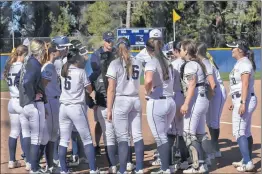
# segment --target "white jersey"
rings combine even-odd
[[[189,83],[187,77],[192,76],[190,75],[195,75],[196,77],[197,84],[201,84],[206,83],[205,75],[201,67],[197,62],[193,61],[189,61],[185,66],[184,71],[183,80],[182,78],[183,82],[184,82],[188,88]],[[195,88],[195,91],[196,89],[198,93],[205,93],[206,91],[206,87],[202,85]]]
[[[12,64],[9,71],[7,80],[7,84],[8,84],[11,97],[17,97],[18,99],[19,95],[19,91],[17,87],[15,86],[14,81],[16,76],[19,72],[20,71],[23,64],[22,62],[16,62]]]
[[[175,76],[174,83],[174,92],[181,92],[182,90],[180,78],[180,69],[182,65],[185,61],[181,58],[178,58],[176,59],[171,63],[173,67],[174,71],[174,78]]]
[[[42,78],[48,80],[50,80],[49,81],[45,89],[46,96],[49,98],[49,97],[53,97],[60,96],[61,92],[59,84],[59,77],[56,71],[54,64],[50,62],[48,62],[44,64],[41,69],[42,74]]]
[[[59,58],[55,60],[54,63],[55,68],[58,75],[60,78],[61,73],[60,75],[63,64],[63,60],[60,58]]]
[[[248,92],[253,93],[254,93],[254,72],[252,64],[248,58],[246,57],[239,59],[235,65],[234,66],[233,70],[231,71],[229,75],[230,83],[230,94],[237,92],[241,93],[242,91],[242,86],[241,75],[246,74],[250,74],[248,90]]]
[[[211,63],[207,58],[203,58],[205,59],[202,59],[202,61],[206,68],[207,73],[205,74],[208,75],[213,75],[214,79],[216,85],[223,84],[223,81],[222,80],[219,72],[215,66],[211,64]]]
[[[157,99],[158,98],[164,96],[172,96],[174,95],[174,91],[173,89],[174,85],[174,81],[173,70],[172,66],[170,66],[168,67],[169,73],[169,80],[164,81],[163,78],[162,70],[159,62],[156,58],[152,58],[151,61],[147,62],[145,66],[145,72],[148,71],[152,71],[154,72],[152,81],[153,89],[151,93],[148,97]]]
[[[136,56],[136,59],[142,62],[142,63],[146,63],[150,61],[152,59],[150,55],[148,53],[146,49],[147,48],[143,48]]]
[[[121,61],[121,59],[119,58],[114,60],[110,63],[110,64],[107,71],[107,75],[106,76],[115,80],[116,80],[116,96],[138,96],[139,94],[140,82],[140,78],[142,70],[142,63],[138,60],[135,58],[131,58],[132,64],[132,77],[129,77],[127,74],[125,66],[126,66],[125,61]]]
[[[86,87],[91,84],[88,78],[84,69],[77,68],[76,66],[72,65],[70,65],[68,71],[68,76],[65,78],[61,76],[61,82],[62,92],[60,98],[60,102],[63,104],[84,104],[85,102],[85,87]]]

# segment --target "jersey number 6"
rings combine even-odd
[[[132,65],[132,79],[137,80],[139,76],[139,66],[137,65]],[[127,76],[127,80],[131,79],[129,77],[129,76]]]
[[[70,90],[71,88],[71,84],[70,79],[71,81],[71,76],[67,76],[66,78],[65,76],[65,81],[64,86],[65,84],[64,88],[67,90]]]

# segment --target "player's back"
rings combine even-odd
[[[68,71],[68,75],[65,77],[61,76],[61,84],[62,92],[60,98],[60,102],[64,104],[81,104],[85,103],[85,87],[88,85],[90,85],[89,79],[87,78],[86,73],[84,69],[77,68],[76,66],[72,65],[70,65]]]
[[[49,80],[49,81],[46,87],[45,88],[45,92],[47,97],[53,97],[60,96],[61,92],[61,90],[59,84],[59,77],[58,75],[55,67],[53,63],[47,62],[48,63],[44,64],[41,70],[42,72],[42,78]]]
[[[16,62],[12,64],[9,70],[8,75],[7,82],[9,89],[11,97],[19,97],[19,91],[17,87],[15,85],[14,81],[17,74],[18,74],[22,67],[23,63],[21,62]]]
[[[152,83],[153,88],[152,93],[148,96],[152,98],[156,98],[164,96],[173,96],[174,91],[173,88],[174,83],[173,70],[172,66],[168,65],[169,80],[164,80],[161,66],[158,60],[159,59],[154,58],[150,60],[152,61],[147,62],[146,66],[145,67],[145,72],[148,71],[153,71],[154,73]]]
[[[124,61],[119,58],[118,58],[111,62],[107,72],[107,76],[116,80],[116,96],[138,96],[139,94],[140,82],[140,78],[142,70],[142,63],[138,60],[135,58],[131,57],[132,67],[132,76],[130,76],[128,75],[125,67],[126,67],[126,65]]]
[[[174,90],[175,92],[179,92],[183,90],[182,89],[180,79],[180,71],[181,67],[185,61],[181,58],[178,58],[176,59],[171,63],[173,67],[174,71]]]

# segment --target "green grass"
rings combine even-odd
[[[229,73],[220,73],[221,77],[223,81],[229,81]],[[260,80],[261,78],[261,72],[256,72],[255,75],[255,80]]]
[[[1,84],[0,82],[1,88],[1,92],[5,92],[9,91],[7,83],[5,80],[1,80]]]

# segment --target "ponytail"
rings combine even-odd
[[[256,66],[254,58],[254,52],[252,50],[248,50],[247,52],[247,56],[250,61],[251,61],[254,71],[256,71]]]
[[[5,66],[3,76],[4,74],[4,79],[7,79],[8,78],[8,74],[11,66],[14,62],[16,62],[18,57],[21,56],[26,56],[28,53],[28,48],[26,46],[22,45],[21,45],[17,47],[18,48],[14,50],[11,54],[7,61]]]
[[[82,57],[79,54],[79,50],[75,48],[71,48],[73,49],[70,49],[67,55],[67,61],[63,66],[61,72],[61,76],[65,78],[66,77],[68,76],[68,70],[71,64],[73,64],[77,63],[77,61],[81,60]]]

